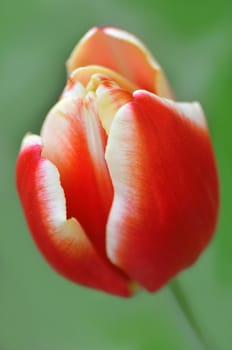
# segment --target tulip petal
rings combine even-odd
[[[90,65],[98,65],[103,66],[117,72],[139,87],[155,93],[160,96],[171,98],[173,98],[173,94],[170,88],[162,69],[157,62],[151,55],[145,47],[136,37],[131,34],[119,29],[110,27],[102,27],[100,28],[94,28],[89,31],[76,46],[67,62],[67,68],[69,74],[77,68]]]
[[[68,217],[75,217],[81,224],[90,239],[101,254],[106,255],[105,250],[105,229],[109,211],[112,203],[113,191],[112,185],[105,159],[105,148],[107,137],[98,116],[94,99],[90,93],[84,100],[79,98],[76,99],[67,97],[62,100],[51,110],[46,119],[41,132],[44,147],[43,152],[43,156],[51,161],[58,168],[61,178],[61,183],[64,190],[67,202],[67,213]]]
[[[130,296],[131,292],[128,280],[125,275],[104,258],[100,256],[86,235],[78,221],[74,218],[67,219],[66,212],[66,203],[64,193],[60,183],[59,173],[56,167],[48,160],[41,157],[42,146],[40,137],[33,135],[25,136],[24,144],[18,159],[16,172],[17,178],[17,186],[20,197],[32,235],[38,247],[47,260],[60,274],[73,281],[87,286],[103,290],[110,293],[122,296]]]
[[[121,108],[117,113],[112,123],[107,145],[106,156],[114,189],[114,198],[107,226],[107,253],[110,260],[128,274],[130,278],[136,281],[149,290],[154,291],[162,286],[177,273],[194,262],[211,238],[216,224],[218,205],[218,182],[214,158],[202,110],[198,103],[188,104],[176,103],[163,99],[144,91],[136,91],[133,95],[133,100]]]

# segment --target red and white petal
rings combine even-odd
[[[107,253],[110,260],[128,274],[130,278],[138,282],[150,291],[156,290],[162,286],[177,273],[194,262],[210,240],[216,224],[218,208],[218,181],[214,158],[202,111],[197,103],[189,104],[181,104],[163,100],[156,96],[144,91],[136,91],[134,95],[133,101],[122,107],[117,113],[112,123],[107,145],[106,156],[114,188],[114,198],[107,226]]]
[[[84,100],[80,99],[66,98],[57,103],[48,115],[43,126],[41,134],[43,141],[43,156],[48,159],[58,168],[67,203],[67,212],[68,218],[75,217],[80,223],[89,238],[102,255],[105,255],[105,232],[106,224],[113,197],[113,189],[107,166],[105,159],[105,148],[107,137],[99,119],[93,96],[89,93]]]
[[[17,186],[19,194],[30,230],[37,245],[41,252],[47,260],[60,274],[73,281],[80,284],[102,290],[106,292],[122,296],[130,296],[131,292],[128,280],[125,275],[104,258],[100,256],[86,235],[79,222],[74,218],[67,219],[66,212],[66,203],[64,193],[60,183],[59,173],[56,167],[48,160],[40,157],[42,148],[40,138],[34,135],[30,135],[25,137],[23,146],[17,162],[17,168],[16,172],[17,180]]]
[[[155,93],[160,96],[171,98],[173,98],[173,94],[170,88],[164,73],[162,69],[155,59],[151,55],[142,43],[133,35],[125,31],[111,27],[92,28],[76,46],[67,62],[67,68],[69,74],[79,67],[91,65],[99,65],[110,69],[120,74],[139,87]]]

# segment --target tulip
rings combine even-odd
[[[211,239],[216,225],[218,209],[218,179],[214,156],[203,111],[199,103],[180,103],[175,101],[162,69],[139,40],[130,34],[119,29],[103,27],[90,30],[74,49],[67,63],[68,81],[59,101],[49,112],[43,124],[40,136],[27,134],[23,140],[16,168],[17,189],[32,236],[43,256],[58,273],[79,284],[121,296],[132,296],[136,286],[141,286],[151,292],[158,290],[181,271],[194,263]]]

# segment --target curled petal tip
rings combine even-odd
[[[30,146],[34,146],[36,145],[40,146],[42,145],[42,141],[40,136],[31,133],[27,133],[24,137],[21,143],[21,146],[20,151],[22,151],[30,147]]]

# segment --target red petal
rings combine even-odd
[[[42,136],[44,146],[43,153],[44,157],[48,159],[58,168],[61,178],[61,183],[64,190],[67,202],[67,213],[68,217],[74,217],[78,220],[88,236],[100,252],[105,256],[105,229],[109,211],[112,203],[113,191],[111,181],[105,159],[105,148],[107,137],[105,132],[101,125],[96,109],[94,101],[90,96],[83,99],[66,98],[62,100],[51,110],[44,123],[41,136]]]
[[[194,262],[211,238],[216,223],[218,207],[218,182],[214,158],[202,111],[197,103],[189,104],[184,104],[165,101],[152,94],[137,90],[134,94],[134,100],[121,108],[114,118],[109,135],[106,156],[113,183],[115,194],[107,228],[107,253],[112,262],[123,270],[132,278],[151,291],[158,289],[177,273]]]
[[[128,280],[120,271],[104,258],[99,255],[76,219],[72,218],[68,220],[66,218],[66,213],[64,193],[59,181],[59,174],[55,166],[49,161],[41,157],[41,143],[40,138],[34,135],[30,135],[25,138],[24,146],[18,158],[16,171],[17,179],[17,186],[19,194],[32,235],[39,249],[47,260],[60,274],[73,281],[87,286],[103,290],[110,293],[122,296],[129,296],[131,293],[129,286]]]
[[[173,95],[163,72],[161,68],[141,42],[136,37],[131,34],[119,29],[110,27],[104,27],[100,28],[93,28],[86,34],[74,49],[67,63],[68,72],[70,73],[77,68],[94,64],[109,68],[119,73],[126,78],[139,87],[155,93],[161,96],[173,98]]]

